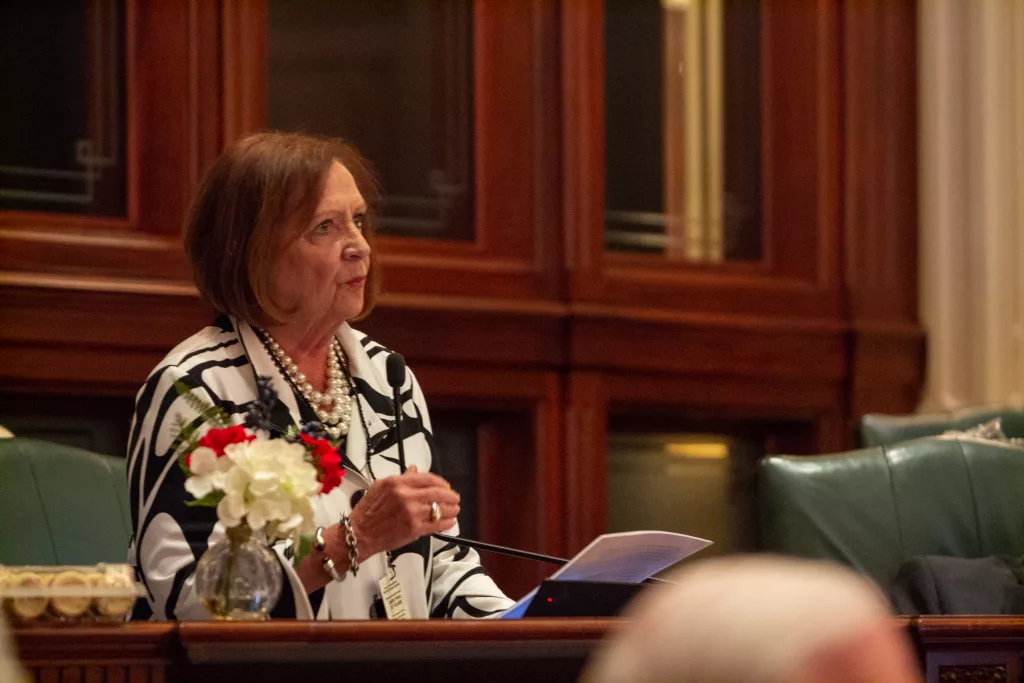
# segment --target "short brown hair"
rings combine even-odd
[[[380,188],[369,163],[351,144],[336,138],[270,131],[245,137],[226,149],[206,174],[192,202],[183,229],[184,246],[199,292],[218,310],[258,326],[289,321],[289,312],[279,309],[270,298],[271,265],[277,254],[299,236],[317,208],[331,164],[337,160],[351,173],[367,206],[363,231],[371,250],[364,305],[356,320],[364,318],[372,310],[379,288],[379,266],[372,246],[380,199]]]

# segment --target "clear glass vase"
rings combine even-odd
[[[195,573],[195,588],[202,603],[216,620],[267,620],[278,599],[282,588],[282,570],[276,554],[261,541],[254,538],[248,525],[241,524],[227,530],[226,538],[209,548],[199,560]]]

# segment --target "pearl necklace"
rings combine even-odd
[[[327,389],[324,393],[314,390],[307,378],[271,335],[264,330],[263,334],[266,338],[267,346],[285,372],[288,378],[310,405],[324,428],[334,440],[348,433],[351,422],[353,404],[349,383],[342,366],[347,369],[341,345],[336,338],[332,338],[326,369]]]

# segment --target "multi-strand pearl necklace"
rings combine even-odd
[[[263,331],[268,347],[292,383],[300,392],[312,408],[324,428],[334,440],[348,433],[353,410],[352,398],[348,381],[342,366],[345,362],[341,345],[336,338],[332,338],[326,372],[327,387],[325,392],[315,391],[305,375],[299,371],[298,367],[269,333]]]

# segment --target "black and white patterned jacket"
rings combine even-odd
[[[224,408],[235,424],[240,424],[250,403],[256,398],[256,375],[272,377],[280,400],[271,421],[277,428],[314,419],[311,411],[282,376],[257,335],[248,324],[225,316],[175,347],[153,371],[137,396],[128,452],[128,475],[134,538],[128,554],[146,588],[155,619],[204,619],[208,616],[193,591],[193,572],[202,552],[224,535],[214,508],[186,506],[191,496],[184,490],[184,474],[170,456],[176,414],[190,421],[197,415],[179,396],[173,385],[180,380],[205,399]],[[384,367],[390,351],[345,324],[337,332],[359,397],[345,451],[343,485],[313,500],[316,526],[336,524],[342,512],[349,511],[353,494],[369,486],[372,478],[399,474],[393,405]],[[392,553],[393,560],[412,618],[487,617],[513,604],[485,573],[474,550],[424,537]],[[386,570],[384,554],[361,559],[359,574],[308,595],[288,561],[284,561],[285,585],[273,616],[312,619],[361,619],[383,617],[374,606],[379,580]],[[402,390],[403,440],[407,464],[416,464],[420,471],[438,471],[432,453],[431,427],[425,399],[411,371]]]

